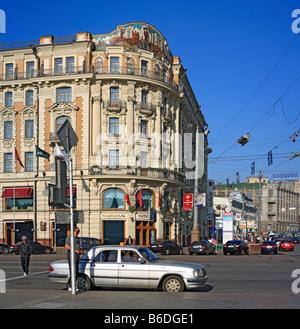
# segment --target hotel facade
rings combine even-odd
[[[172,55],[163,34],[151,25],[140,21],[118,26],[112,33],[95,35],[85,32],[66,37],[43,36],[38,40],[5,44],[0,44],[0,135],[0,241],[9,244],[20,241],[22,235],[48,245],[62,247],[70,228],[68,209],[56,209],[48,205],[48,184],[55,182],[55,165],[56,145],[63,149],[56,133],[65,121],[69,120],[78,138],[78,142],[70,152],[73,162],[73,189],[76,221],[81,230],[81,236],[100,239],[105,243],[118,243],[131,236],[136,244],[147,245],[156,239],[173,239],[184,245],[189,242],[193,221],[189,212],[183,210],[183,194],[194,190],[193,170],[196,142],[195,138],[197,129],[205,137],[201,156],[203,174],[198,182],[199,193],[207,193],[207,156],[210,151],[207,141],[207,125],[179,57]],[[206,207],[201,207],[198,212],[200,235],[205,237],[209,232]],[[36,156],[36,146],[50,154],[49,160]],[[149,217],[149,209],[154,209],[156,214]],[[16,159],[16,149],[23,166]]]

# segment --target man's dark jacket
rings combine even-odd
[[[30,243],[28,242],[24,243],[26,244],[22,243],[20,246],[20,254],[23,255],[30,255],[32,252],[32,247]]]

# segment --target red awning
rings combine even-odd
[[[15,193],[13,188],[6,188],[3,193],[1,197],[4,198],[13,198],[15,195],[15,198],[30,198],[32,194],[33,190],[33,188],[15,188]]]
[[[70,189],[68,186],[67,191],[67,196],[70,196]],[[73,186],[73,197],[76,191],[76,187]]]

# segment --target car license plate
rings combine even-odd
[[[273,247],[271,246],[267,246],[268,249],[271,249]]]
[[[227,246],[230,248],[234,248],[234,246]]]
[[[201,248],[201,246],[197,245],[195,245],[191,248]]]
[[[291,245],[289,244],[285,244],[286,247],[289,247]]]

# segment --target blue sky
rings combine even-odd
[[[300,151],[300,133],[294,144],[288,137],[300,129],[300,116],[295,120],[300,111],[300,79],[293,83],[300,74],[299,60],[300,56],[300,37],[295,41],[298,34],[293,33],[291,26],[294,20],[291,16],[294,9],[300,8],[300,4],[295,1],[241,0],[156,1],[135,3],[116,0],[112,2],[94,1],[66,1],[2,3],[0,7],[6,14],[6,34],[0,34],[0,42],[9,42],[38,39],[42,35],[64,36],[87,30],[93,34],[110,33],[117,25],[135,21],[143,21],[154,25],[166,38],[171,51],[176,56],[180,56],[197,99],[209,125],[209,146],[213,151],[209,156],[209,178],[224,183],[228,177],[230,182],[235,181],[235,175],[238,171],[242,182],[250,175],[250,164],[255,160],[257,176],[259,169],[272,180],[273,174],[292,173],[296,172],[300,178],[300,157],[288,161],[289,155]],[[250,131],[250,142],[243,147],[236,143],[238,138]],[[273,165],[267,166],[267,152],[273,149]],[[262,87],[257,90],[264,80]]]

